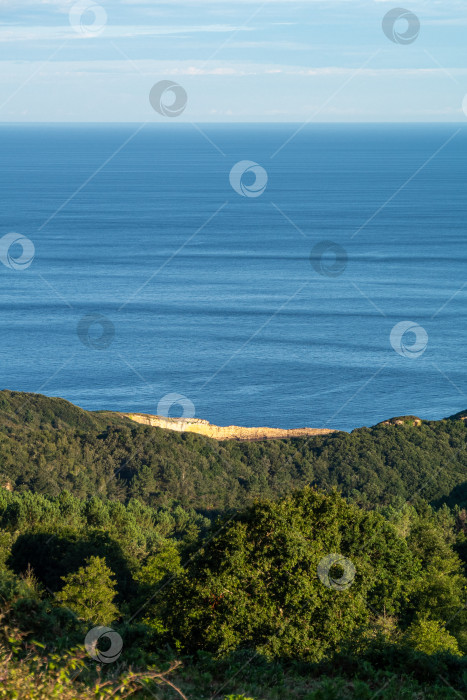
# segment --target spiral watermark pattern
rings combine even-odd
[[[102,663],[113,663],[120,657],[123,646],[123,641],[120,635],[111,628],[103,626],[98,626],[90,629],[85,638],[84,644],[87,652],[91,658]],[[98,650],[97,643],[104,638],[110,641],[110,647],[104,651]]]
[[[160,399],[157,408],[157,415],[160,416],[170,417],[170,409],[175,405],[181,405],[183,412],[181,418],[193,418],[195,415],[195,407],[192,401],[185,396],[177,393],[169,393]]]
[[[382,29],[387,38],[394,43],[406,45],[414,42],[418,37],[420,30],[420,22],[417,16],[411,11],[401,8],[394,8],[385,15],[382,21]],[[406,29],[402,32],[397,30],[396,25],[400,21],[405,21],[407,25]]]
[[[462,104],[462,109],[465,115],[467,116],[467,95],[464,96]]]
[[[164,116],[173,118],[181,115],[187,106],[188,97],[184,88],[177,83],[168,80],[164,80],[155,84],[152,88],[149,95],[149,100],[151,105],[155,111]]]
[[[418,358],[425,352],[428,342],[428,335],[425,329],[421,326],[412,321],[401,321],[392,328],[390,335],[390,342],[393,349],[400,355],[407,358],[414,359]],[[415,341],[411,344],[407,343],[406,333],[413,334]]]
[[[79,320],[77,327],[77,334],[82,343],[87,347],[96,350],[105,350],[112,344],[115,334],[115,328],[113,323],[104,315],[97,313],[92,313],[86,315]],[[97,337],[92,330],[94,326],[95,329],[100,327],[101,331]]]
[[[337,553],[332,553],[322,558],[318,564],[317,570],[318,576],[323,584],[327,587],[342,591],[345,590],[351,586],[355,577],[356,571],[355,567],[351,560]],[[334,572],[331,576],[332,568],[340,569],[340,576],[336,578]]]
[[[80,0],[69,9],[69,21],[74,30],[79,34],[90,37],[99,35],[103,30],[107,23],[107,14],[104,8],[91,0]]]
[[[322,276],[333,278],[340,276],[345,270],[347,265],[348,257],[347,251],[341,246],[333,241],[326,240],[320,242],[314,246],[310,254],[310,262],[314,270]]]
[[[0,240],[0,260],[5,267],[15,270],[23,270],[28,268],[31,264],[35,255],[35,247],[33,243],[29,238],[17,233],[12,232],[3,236]],[[20,255],[16,257],[12,255],[11,250],[13,246],[20,246],[22,250]]]
[[[235,192],[243,197],[256,198],[263,194],[266,188],[268,180],[268,175],[265,169],[257,163],[249,160],[244,160],[236,163],[231,169],[229,177],[230,183]],[[249,184],[245,184],[245,175],[250,176],[254,176],[254,181]]]

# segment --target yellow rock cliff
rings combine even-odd
[[[337,431],[330,429],[299,428],[287,430],[283,429],[264,427],[217,426],[211,424],[205,420],[193,418],[169,418],[155,415],[136,413],[120,413],[120,415],[142,424],[182,432],[193,432],[219,440],[256,440],[280,438],[300,437],[311,435],[329,434]]]

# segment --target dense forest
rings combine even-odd
[[[180,433],[141,425],[107,412],[87,412],[63,400],[38,395],[4,391],[0,395],[0,484],[9,485],[16,491],[28,490],[54,496],[65,490],[83,499],[95,495],[125,502],[132,497],[154,507],[176,500],[183,506],[209,510],[240,507],[259,498],[276,498],[309,485],[328,491],[335,488],[345,497],[364,507],[395,505],[420,497],[433,504],[467,505],[467,428],[460,414],[444,421],[424,421],[418,426],[409,417],[401,426],[394,422],[355,430],[350,434],[339,432],[328,435],[254,442],[218,441],[191,433]]]
[[[89,698],[122,697],[252,700],[367,698],[457,698],[467,693],[467,592],[466,429],[462,413],[444,421],[415,423],[410,417],[349,433],[248,443],[224,442],[137,425],[114,414],[86,412],[60,399],[3,391],[0,400],[0,698]],[[122,644],[112,663],[103,662],[111,636],[103,636],[91,651],[83,644],[93,629],[106,627]]]

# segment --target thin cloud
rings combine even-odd
[[[252,31],[250,27],[237,27],[233,25],[186,25],[175,26],[163,25],[155,26],[136,25],[132,26],[124,25],[107,25],[100,36],[110,38],[128,38],[192,34],[245,32]],[[4,27],[0,30],[0,43],[27,41],[62,41],[65,39],[90,38],[77,32],[70,26],[38,26],[34,27],[10,26]]]
[[[134,74],[137,68],[143,77],[156,75],[201,77],[206,76],[257,76],[276,75],[327,78],[332,77],[346,77],[355,72],[355,68],[347,66],[326,66],[322,67],[290,66],[275,64],[235,63],[217,61],[216,65],[206,66],[203,61],[161,61],[148,59],[127,61],[123,60],[73,61],[53,61],[40,73],[44,78],[49,72],[55,76],[77,74],[81,75],[114,74]],[[401,78],[444,77],[444,70],[439,68],[371,68],[367,67],[358,72],[362,77],[377,78]],[[40,62],[9,61],[0,61],[1,70],[0,77],[9,76],[27,66],[28,70],[40,65]],[[467,74],[467,69],[454,69],[450,71],[462,76]]]

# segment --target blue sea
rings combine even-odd
[[[0,264],[2,342],[0,347],[0,387],[63,397],[85,408],[156,413],[158,406],[177,416],[190,405],[196,416],[221,425],[354,428],[406,413],[436,420],[466,408],[467,132],[463,125],[4,125],[0,127]],[[229,173],[239,161],[259,165],[264,191],[254,191],[256,166],[248,166],[241,182],[247,197],[232,188]],[[174,393],[187,398],[173,404],[163,398]]]

